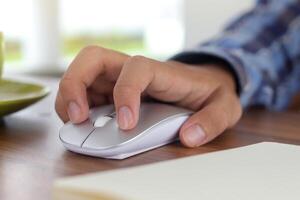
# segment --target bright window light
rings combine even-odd
[[[182,4],[182,0],[154,0],[150,1],[146,0],[129,0],[125,1],[117,0],[41,0],[1,0],[0,25],[0,31],[4,32],[6,44],[6,55],[5,68],[13,68],[17,70],[27,68],[32,68],[38,71],[58,70],[61,64],[65,69],[74,56],[78,53],[80,49],[88,45],[94,44],[124,52],[128,54],[139,54],[152,57],[159,59],[164,59],[181,50],[183,46]]]

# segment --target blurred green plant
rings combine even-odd
[[[123,52],[129,54],[147,54],[146,49],[143,40],[143,34],[137,34],[115,33],[95,34],[85,33],[87,34],[81,33],[83,34],[71,35],[67,35],[63,36],[62,43],[62,53],[65,58],[72,58],[84,47],[90,45],[98,45],[103,47],[112,49]],[[5,42],[5,63],[14,63],[21,62],[22,58],[22,42],[16,39],[7,38]]]
[[[136,35],[131,34],[111,33],[98,35],[88,34],[83,34],[68,36],[63,37],[63,55],[66,57],[72,57],[76,55],[83,47],[90,45],[98,45],[103,47],[112,49],[130,54],[138,52],[142,53],[146,51],[144,43],[142,34],[134,34]]]

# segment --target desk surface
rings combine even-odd
[[[53,182],[56,178],[87,173],[139,165],[177,158],[187,156],[247,145],[263,141],[274,141],[286,143],[300,144],[300,113],[294,112],[273,113],[261,110],[252,110],[245,113],[241,121],[232,129],[227,131],[211,143],[195,149],[188,149],[183,147],[178,144],[173,144],[121,161],[109,160],[83,156],[65,150],[58,138],[58,131],[62,124],[56,115],[54,109],[54,101],[58,83],[57,79],[43,78],[32,81],[39,82],[52,88],[52,94],[38,103],[22,111],[4,118],[1,122],[0,129],[0,199],[11,200],[19,199],[26,200],[44,200],[51,199],[51,189]]]

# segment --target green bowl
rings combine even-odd
[[[49,88],[34,84],[15,81],[13,80],[2,79],[1,81],[0,79],[0,117],[13,113],[22,109],[36,102],[49,94],[50,91]]]

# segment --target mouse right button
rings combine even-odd
[[[76,146],[80,147],[89,135],[94,129],[93,123],[89,120],[86,120],[86,121],[80,124],[73,124],[70,122],[66,123],[60,130],[60,134],[59,135],[62,142],[67,144]]]

